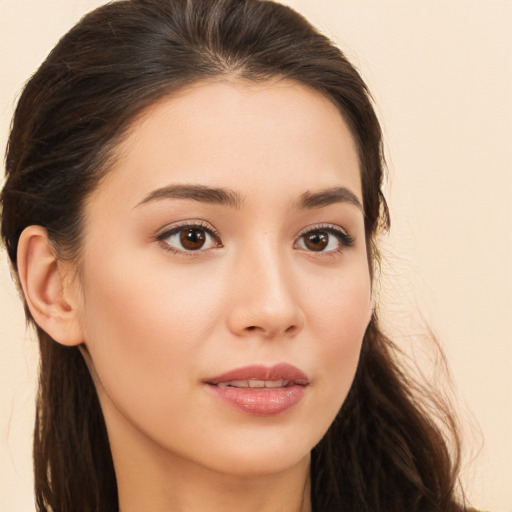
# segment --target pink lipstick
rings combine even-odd
[[[307,376],[297,368],[287,363],[281,363],[270,367],[255,365],[235,369],[213,378],[205,380],[210,390],[225,403],[244,412],[258,416],[270,416],[280,414],[300,402],[309,383]]]

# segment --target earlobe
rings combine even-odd
[[[79,345],[83,342],[83,338],[78,315],[77,304],[73,301],[65,265],[58,260],[50,243],[46,229],[40,226],[33,225],[26,228],[21,235],[18,246],[17,261],[19,277],[27,305],[36,323],[56,341],[67,346]]]

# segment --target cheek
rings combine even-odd
[[[208,276],[208,269],[191,273],[178,269],[170,270],[170,265],[146,258],[118,258],[107,258],[109,263],[100,267],[91,269],[85,279],[87,286],[85,293],[87,299],[84,315],[89,344],[104,344],[96,340],[106,337],[110,345],[120,344],[131,349],[140,348],[150,356],[152,348],[159,350],[169,347],[185,351],[193,350],[195,341],[202,329],[208,329],[210,314],[214,309],[218,292],[213,286],[204,286]]]
[[[103,387],[121,410],[128,397],[130,405],[133,409],[143,408],[146,414],[162,409],[161,396],[167,396],[169,405],[181,396],[179,392],[186,390],[194,371],[194,362],[200,354],[203,341],[213,322],[216,291],[210,287],[205,291],[203,276],[192,277],[183,272],[170,272],[168,267],[164,269],[158,267],[153,260],[150,265],[138,260],[138,268],[133,268],[130,261],[112,258],[107,265],[91,269],[86,277],[87,287],[85,291],[86,303],[83,313],[85,341],[92,358],[95,371]]]
[[[324,290],[323,300],[318,296],[313,307],[316,311],[316,315],[312,315],[312,320],[309,327],[318,334],[315,338],[319,344],[310,351],[317,355],[316,365],[320,368],[318,385],[322,387],[321,399],[318,405],[319,410],[329,411],[328,415],[333,419],[342,405],[352,384],[357,367],[364,335],[372,314],[372,304],[370,288],[370,280],[367,269],[363,268],[358,272],[354,272],[341,277],[337,280],[331,280]]]

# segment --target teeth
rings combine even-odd
[[[249,387],[254,388],[260,388],[265,387],[265,381],[261,380],[247,380]]]
[[[276,381],[265,381],[265,387],[268,388],[286,387],[289,385],[290,381],[283,379],[282,380]]]
[[[291,381],[285,379],[277,380],[266,380],[248,379],[246,380],[236,380],[225,382],[223,382],[216,384],[220,387],[226,387],[249,388],[272,388],[287,387]]]

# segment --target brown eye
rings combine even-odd
[[[180,231],[180,243],[184,249],[192,251],[201,249],[204,245],[206,241],[206,234],[204,230],[199,228],[188,228]]]
[[[329,233],[320,231],[316,231],[314,232],[310,232],[303,236],[304,244],[306,248],[312,251],[322,251],[328,246],[329,242]]]
[[[210,228],[205,226],[192,224],[188,224],[175,227],[161,234],[156,239],[163,243],[165,248],[172,252],[180,253],[195,252],[202,252],[212,248],[223,247],[217,232]]]
[[[354,239],[342,228],[334,225],[332,226],[319,226],[302,233],[299,237],[295,246],[300,249],[311,252],[327,254],[333,254],[340,253],[344,249],[351,248],[354,244]]]

